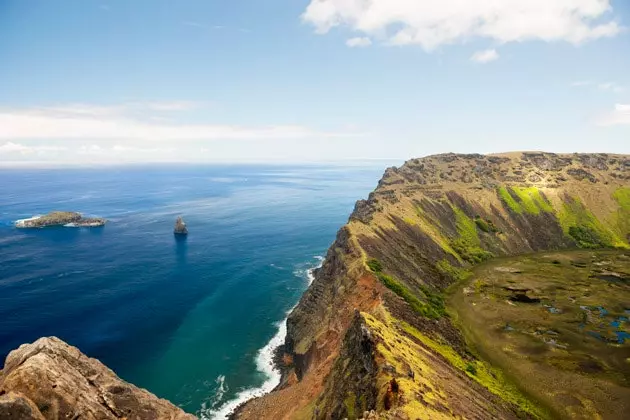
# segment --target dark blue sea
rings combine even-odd
[[[345,223],[357,199],[366,197],[375,186],[387,163],[349,166],[162,166],[40,170],[9,169],[0,171],[0,360],[12,349],[43,336],[57,336],[106,364],[124,379],[172,401],[187,411],[209,418],[222,418],[238,401],[276,385],[277,375],[270,366],[271,348],[283,341],[284,319],[308,285],[310,270],[320,264],[339,227]],[[76,228],[16,229],[14,221],[54,210],[79,211],[85,215],[106,217],[110,222],[103,228]],[[177,241],[173,234],[174,220],[182,214],[191,232],[185,241]]]

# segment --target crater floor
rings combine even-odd
[[[483,358],[499,368],[529,396],[545,407],[555,416],[563,418],[624,418],[630,410],[630,253],[626,251],[585,251],[555,252],[496,259],[475,268],[471,277],[454,287],[449,300],[450,311],[463,331],[469,344]]]

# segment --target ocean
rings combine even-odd
[[[284,340],[286,316],[308,286],[312,269],[318,266],[339,229],[346,221],[357,199],[365,198],[380,178],[388,162],[346,166],[183,166],[173,165],[87,169],[0,169],[0,358],[2,362],[10,350],[43,336],[57,336],[112,368],[120,377],[171,401],[191,413],[210,419],[222,419],[242,400],[273,388],[279,379],[271,364],[272,349]],[[54,210],[78,211],[87,216],[103,216],[110,221],[104,228],[76,228],[16,229],[13,222]],[[175,218],[182,215],[191,233],[182,241],[172,235]]]

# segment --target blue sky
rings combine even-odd
[[[454,0],[270,0],[262,1],[166,0],[0,0],[0,164],[82,164],[174,161],[191,162],[290,161],[294,162],[392,158],[401,159],[448,151],[486,153],[515,150],[630,152],[630,2],[623,0],[472,0],[465,2]]]

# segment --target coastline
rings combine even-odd
[[[265,346],[258,351],[256,358],[257,370],[265,374],[267,378],[263,384],[255,388],[249,388],[238,392],[236,396],[231,400],[227,401],[216,410],[210,410],[200,413],[200,419],[205,420],[229,420],[250,400],[261,397],[275,390],[281,383],[283,375],[281,367],[278,362],[278,350],[284,346],[287,333],[287,326],[286,324],[289,314],[294,310],[298,303],[297,301],[294,306],[288,310],[283,320],[275,324],[279,328],[277,332]],[[323,256],[314,256],[318,261],[317,265],[306,270],[307,288],[313,283],[315,271],[321,267],[324,261]]]

